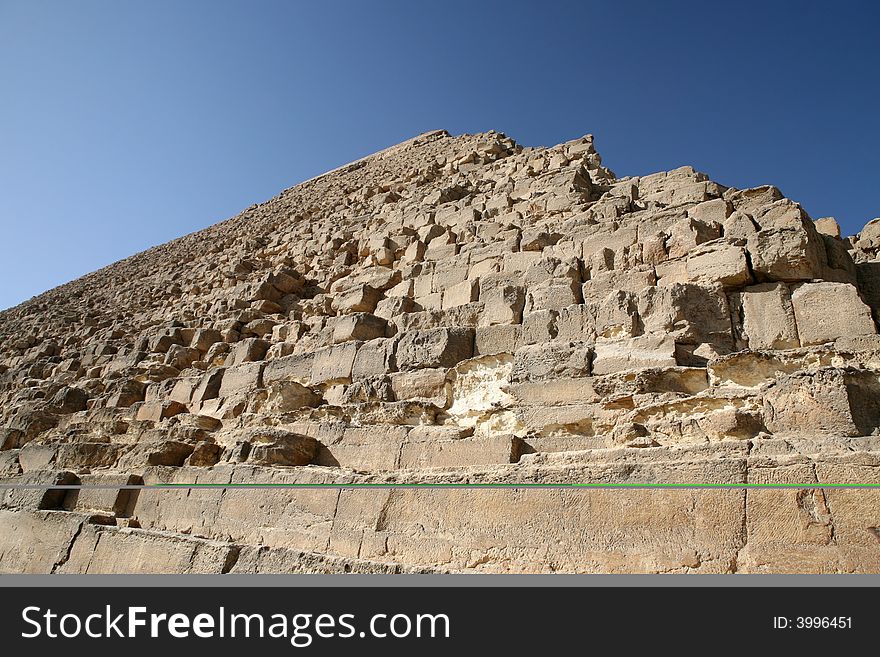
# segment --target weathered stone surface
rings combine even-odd
[[[659,335],[646,335],[626,340],[614,341],[604,341],[596,344],[592,368],[594,374],[598,375],[645,367],[654,367],[675,366],[677,362],[675,356],[675,341],[667,336]]]
[[[397,365],[401,370],[414,369],[426,367],[450,367],[463,360],[473,356],[474,333],[473,329],[457,328],[438,328],[440,329],[410,331],[403,334],[398,342],[396,354]]]
[[[262,432],[251,436],[251,446],[247,461],[256,465],[281,466],[293,466],[306,465],[314,459],[317,449],[317,442],[314,438],[297,434],[276,432]]]
[[[880,427],[880,406],[875,402],[880,391],[880,381],[877,374],[856,372],[832,368],[822,368],[814,371],[795,373],[783,378],[770,387],[765,395],[767,426],[773,432],[797,431],[827,433],[846,436],[861,436],[870,434]]]
[[[565,377],[573,377],[586,376],[590,375],[591,349],[587,346],[577,343],[555,342],[524,347],[517,350],[514,356],[513,366],[511,377],[513,381],[527,381]]]
[[[322,400],[321,396],[312,390],[293,380],[281,380],[270,384],[264,409],[269,412],[286,413],[306,407],[314,407],[319,405]]]
[[[333,300],[332,305],[333,309],[341,313],[372,313],[375,309],[382,296],[381,292],[368,285],[363,284],[355,287],[341,294]]]
[[[850,284],[822,282],[803,284],[794,290],[791,297],[801,344],[805,346],[830,342],[844,336],[851,336],[875,334],[876,330],[870,309],[861,299],[856,288]]]
[[[426,368],[406,372],[402,372],[391,375],[391,386],[396,400],[401,401],[407,400],[422,401],[433,404],[443,409],[448,405],[449,391],[449,385],[447,381],[447,370],[443,368]]]
[[[353,340],[359,340],[364,341],[380,337],[384,337],[387,323],[385,319],[366,313],[355,313],[338,318],[334,325],[332,342],[337,343]]]
[[[734,241],[726,240],[706,243],[688,253],[686,266],[688,277],[692,280],[700,282],[720,283],[726,287],[739,287],[748,284],[752,279],[747,260],[746,252],[743,246]]]
[[[315,354],[310,352],[305,354],[294,354],[271,360],[266,363],[262,373],[263,385],[270,386],[275,383],[286,381],[292,381],[302,383],[306,383],[310,380]]]
[[[741,313],[741,338],[745,345],[752,349],[788,349],[800,346],[793,305],[788,287],[782,283],[767,283],[745,288],[735,296],[734,313]]]
[[[325,348],[316,352],[311,370],[311,381],[313,385],[327,385],[335,382],[344,383],[350,381],[352,374],[352,370],[357,352],[360,345],[355,342],[349,342],[344,344]]]
[[[823,245],[811,223],[804,219],[800,226],[768,229],[760,231],[748,239],[748,250],[751,257],[752,266],[759,280],[770,281],[791,281],[808,280],[820,277],[825,257]]]
[[[294,187],[226,222],[137,255],[0,313],[0,479],[37,487],[4,489],[0,502],[0,571],[7,572],[790,572],[877,572],[877,507],[869,490],[809,489],[637,490],[537,489],[516,484],[622,483],[880,483],[880,334],[880,219],[848,238],[830,217],[815,221],[773,186],[729,189],[691,167],[622,179],[603,166],[590,135],[553,147],[525,149],[498,132],[454,137],[438,130]],[[280,487],[276,484],[438,483],[507,483],[505,489]],[[220,487],[125,489],[139,483],[214,484]],[[57,486],[78,482],[105,486],[69,491]]]

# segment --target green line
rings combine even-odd
[[[512,484],[500,483],[318,483],[178,483],[148,484],[150,488],[393,488],[449,488],[453,489],[472,488],[686,488],[711,489],[731,489],[790,488],[794,489],[813,488],[835,488],[880,489],[880,483],[859,483],[837,484],[807,483],[720,483],[716,484],[702,483],[597,483],[516,483]]]

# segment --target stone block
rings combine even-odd
[[[747,287],[734,297],[734,315],[741,312],[741,338],[746,346],[751,349],[792,349],[800,346],[794,312],[788,287],[783,283],[768,283]]]
[[[800,342],[803,346],[820,344],[833,341],[843,336],[871,335],[877,333],[870,309],[860,298],[857,290],[854,286],[843,283],[819,282],[800,285],[792,293],[791,298]]]
[[[264,386],[270,386],[276,382],[287,381],[295,381],[306,385],[311,379],[311,373],[315,358],[314,351],[302,354],[294,354],[267,361],[264,367],[262,377]]]
[[[600,341],[594,346],[595,352],[592,364],[592,371],[595,376],[621,371],[649,367],[668,367],[677,365],[675,354],[675,340],[666,335],[645,335],[629,339],[612,341]]]
[[[337,318],[333,324],[332,342],[339,343],[354,340],[365,341],[385,336],[387,320],[368,313],[353,313]]]
[[[472,356],[474,347],[474,330],[467,328],[440,328],[438,329],[409,331],[404,333],[401,337],[396,349],[396,359],[399,370],[405,370],[435,367],[451,367],[459,362]]]
[[[698,282],[713,284],[718,283],[727,288],[733,288],[746,285],[753,280],[749,269],[746,252],[740,241],[728,240],[720,240],[703,244],[695,248],[688,253],[686,264],[686,268],[689,279]]]
[[[238,365],[243,363],[259,361],[263,360],[271,343],[259,338],[247,338],[235,344],[224,362],[226,366]]]
[[[250,391],[262,387],[262,374],[265,363],[259,362],[247,363],[226,368],[224,373],[219,391],[219,397],[227,397],[238,393]]]
[[[479,280],[465,280],[442,291],[442,309],[448,309],[464,305],[479,300]]]
[[[880,407],[876,402],[880,393],[880,381],[876,372],[860,372],[828,367],[810,371],[797,372],[780,379],[770,386],[764,396],[764,411],[766,427],[773,433],[800,432],[850,436],[868,436],[880,426]]]
[[[315,352],[311,373],[311,385],[329,385],[337,383],[350,383],[351,381],[353,367],[356,355],[361,343],[357,342],[350,342],[321,349]]]
[[[511,380],[515,382],[530,381],[563,377],[585,377],[590,375],[591,348],[584,344],[560,341],[553,341],[549,343],[525,346],[517,350],[514,355],[513,368],[511,374]]]
[[[383,296],[382,292],[368,285],[360,284],[346,291],[340,293],[335,296],[331,304],[332,309],[341,314],[356,313],[373,313],[378,303]]]
[[[447,407],[449,403],[450,386],[447,380],[447,370],[443,368],[426,368],[391,374],[390,378],[395,400],[400,401],[408,400],[413,401],[421,401],[433,404],[441,409]]]

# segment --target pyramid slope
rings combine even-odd
[[[590,135],[548,148],[524,148],[500,132],[455,136],[435,130],[302,183],[226,221],[115,263],[0,314],[0,476],[4,483],[108,485],[111,490],[8,492],[0,500],[0,570],[7,572],[786,572],[873,572],[880,568],[877,506],[866,489],[743,489],[742,484],[863,484],[880,482],[880,343],[876,322],[880,299],[880,221],[843,240],[833,219],[815,221],[772,186],[743,190],[726,187],[689,167],[638,177],[619,177],[603,166]],[[228,484],[346,484],[340,488],[222,489]],[[198,492],[146,489],[133,494],[121,485],[213,484]],[[492,489],[425,488],[450,483],[499,484]],[[712,485],[716,488],[639,489],[642,484]],[[618,489],[558,489],[552,485],[585,483]],[[413,486],[393,489],[352,487],[376,483]]]

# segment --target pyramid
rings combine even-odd
[[[814,219],[772,185],[742,190],[718,184],[690,166],[640,177],[619,177],[603,165],[590,135],[549,148],[525,148],[500,132],[457,136],[435,130],[305,182],[224,222],[115,263],[0,314],[0,571],[9,573],[574,572],[878,572],[880,566],[880,479],[880,219],[845,239],[833,218]]]

